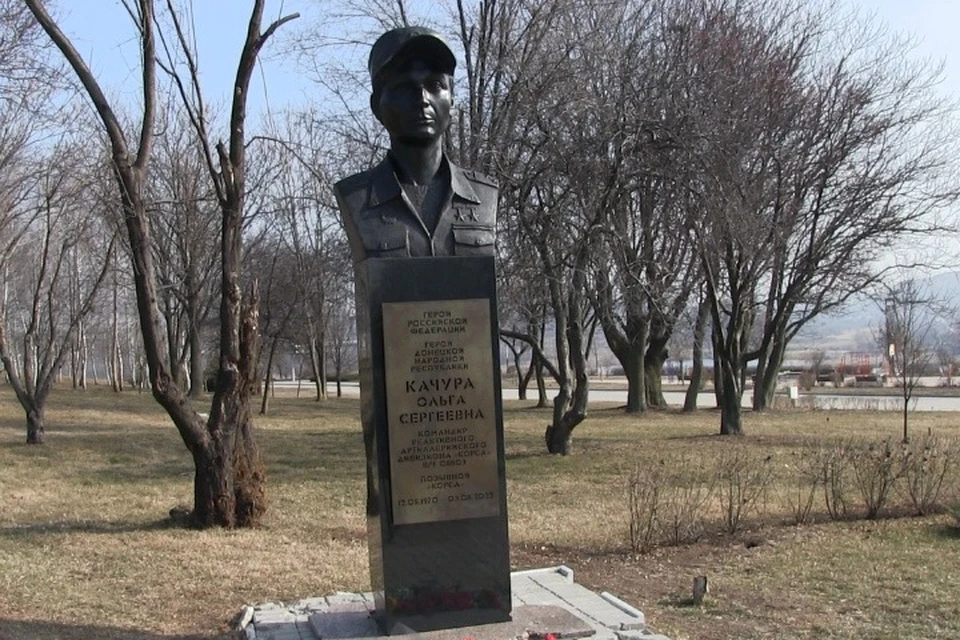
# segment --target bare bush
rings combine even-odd
[[[634,552],[644,553],[661,544],[678,545],[697,541],[703,535],[707,520],[707,506],[714,494],[717,475],[712,468],[704,468],[700,462],[687,455],[666,458],[638,463],[628,477],[627,484],[630,546]]]
[[[816,456],[821,475],[823,491],[826,509],[831,519],[838,520],[846,517],[847,511],[846,495],[849,478],[849,469],[851,465],[852,445],[849,441],[840,440],[833,443],[821,443],[816,450]]]
[[[731,534],[739,531],[746,516],[755,509],[769,486],[772,475],[772,456],[760,457],[751,453],[749,449],[736,445],[723,449],[717,460],[716,475],[725,528]]]
[[[662,527],[666,542],[675,545],[696,542],[703,535],[706,521],[706,507],[715,492],[714,475],[708,470],[704,470],[701,464],[697,463],[690,457],[686,455],[675,458],[673,468],[678,470],[680,474],[665,497],[662,507]]]
[[[960,503],[954,503],[949,510],[950,515],[951,514],[955,521],[958,527],[960,527]]]
[[[863,501],[867,519],[876,519],[884,507],[903,472],[904,448],[894,444],[889,438],[881,442],[858,447],[851,458],[854,483]]]
[[[949,473],[955,468],[960,457],[960,443],[931,434],[912,439],[904,453],[902,471],[904,488],[912,504],[917,515],[926,515],[935,510],[940,500]]]
[[[794,524],[803,524],[809,521],[817,493],[824,481],[819,453],[822,449],[822,445],[805,445],[801,450],[792,452],[787,466],[788,472],[788,477],[782,479],[781,496],[785,505],[789,511]]]
[[[667,466],[664,460],[639,462],[628,477],[627,485],[629,516],[629,534],[631,549],[636,552],[645,553],[654,547],[659,540],[660,525],[660,508],[668,479]]]

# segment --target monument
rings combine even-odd
[[[390,150],[376,167],[341,180],[334,188],[354,263],[363,434],[367,461],[367,508],[371,579],[378,623],[384,633],[434,630],[510,620],[511,602],[494,256],[497,184],[482,174],[455,166],[443,152],[443,137],[450,125],[456,57],[440,35],[423,27],[406,27],[385,32],[373,45],[368,64],[372,85],[371,109],[390,136]]]

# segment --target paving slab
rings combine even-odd
[[[669,640],[647,629],[643,613],[608,592],[596,593],[575,582],[572,570],[563,566],[511,573],[511,589],[513,596],[512,621],[417,633],[400,628],[392,629],[391,638],[426,640],[515,640],[525,638],[544,638],[550,632],[558,638],[590,638],[594,640]],[[245,608],[236,635],[241,640],[377,640],[388,637],[380,634],[372,614],[374,607],[372,593],[339,593],[327,596],[307,598],[292,604],[268,603]]]

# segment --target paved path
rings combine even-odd
[[[898,411],[902,409],[902,399],[898,396],[835,394],[800,394],[801,407],[807,402],[817,409]],[[960,397],[924,396],[914,398],[911,402],[911,411],[960,411]],[[590,389],[589,402],[596,402],[626,404],[627,396],[626,389],[607,389],[594,387]],[[665,391],[664,396],[669,406],[681,407],[685,399],[685,393],[681,391]],[[715,394],[711,391],[698,393],[698,407],[703,408],[716,408]],[[343,395],[350,397],[359,397],[359,385],[355,382],[342,383]],[[517,388],[503,388],[503,396],[504,400],[515,400],[519,398]],[[288,381],[276,381],[277,388],[296,388],[296,383]],[[749,393],[742,399],[742,406],[748,408],[752,405]],[[336,383],[329,383],[328,388],[332,397],[336,392]],[[309,394],[308,383],[303,383]]]
[[[562,632],[562,637],[588,637],[594,640],[670,640],[647,629],[643,613],[606,592],[598,594],[576,583],[571,568],[561,566],[511,573],[512,606],[515,613],[513,622],[421,633],[395,634],[390,638],[422,638],[426,640],[462,640],[469,637],[478,640],[519,640],[526,633],[530,635]],[[237,636],[246,640],[331,640],[350,638],[372,640],[382,637],[369,613],[373,607],[372,594],[338,593],[330,596],[303,600],[295,604],[269,603],[245,608],[237,629]]]

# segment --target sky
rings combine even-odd
[[[122,101],[137,99],[140,90],[138,43],[135,37],[130,19],[119,0],[60,0],[59,21],[64,31],[72,40],[110,96]],[[206,100],[221,105],[228,104],[241,47],[245,36],[250,4],[241,0],[195,0],[193,17],[198,35],[197,59]],[[260,65],[254,75],[249,98],[251,111],[255,113],[305,99],[311,84],[298,70],[294,64],[280,60],[277,54],[294,32],[298,32],[307,21],[316,19],[320,2],[307,0],[268,0],[264,18],[265,25],[282,15],[299,12],[302,17],[282,27],[267,44],[260,57]]]
[[[138,59],[129,19],[118,0],[60,0],[62,26],[113,96],[135,98],[138,92]],[[955,33],[960,21],[960,3],[956,0],[838,0],[842,3],[871,15],[897,32],[913,34],[918,42],[916,50],[907,55],[945,62],[945,74],[941,89],[945,94],[960,98],[960,40]],[[283,27],[276,38],[268,44],[250,96],[252,113],[258,113],[292,103],[308,101],[317,88],[295,63],[278,55],[300,31],[324,21],[325,0],[268,0],[265,21],[290,13],[300,12],[300,19]],[[194,18],[200,38],[198,44],[200,69],[207,99],[226,104],[235,70],[237,57],[245,32],[249,4],[241,0],[193,0]],[[414,11],[429,12],[430,0],[408,0]],[[357,45],[357,55],[366,57],[365,47]]]
[[[930,58],[937,61],[943,61],[945,65],[945,74],[942,88],[947,94],[960,98],[960,41],[957,37],[957,28],[960,23],[960,3],[955,0],[852,0],[850,4],[886,23],[893,31],[910,34],[917,38],[917,49],[912,55]]]

